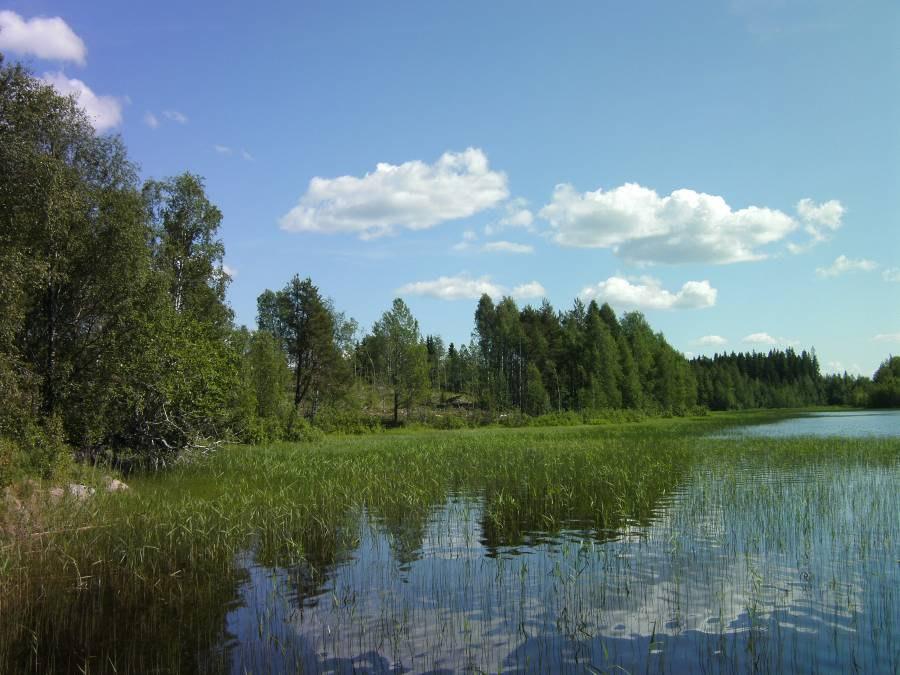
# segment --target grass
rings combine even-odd
[[[614,580],[645,589],[634,570],[609,554],[629,531],[654,540],[665,537],[670,569],[690,570],[690,552],[700,536],[715,539],[726,559],[743,559],[742,574],[752,581],[745,595],[750,617],[773,605],[765,590],[770,555],[803,552],[796,523],[817,552],[831,546],[856,563],[865,555],[884,584],[896,578],[896,561],[884,566],[885,545],[895,552],[899,506],[889,481],[897,476],[900,440],[710,439],[707,434],[730,425],[774,421],[791,412],[717,414],[701,418],[650,419],[639,424],[411,432],[324,440],[314,444],[235,447],[161,473],[132,477],[130,493],[46,506],[46,533],[0,542],[0,672],[217,672],[229,669],[228,619],[253,576],[242,562],[251,554],[256,567],[289,571],[295,594],[315,595],[330,584],[345,627],[363,624],[350,610],[382,614],[382,648],[401,652],[422,612],[414,602],[372,607],[366,579],[337,589],[335,566],[381,538],[389,543],[391,563],[410,569],[418,564],[423,540],[434,536],[435,517],[459,494],[477,535],[470,545],[482,552],[478,568],[509,585],[511,564],[504,552],[525,548],[539,553],[532,571],[516,569],[531,595],[557,591],[544,599],[558,618],[556,634],[566,649],[600,633],[597,610],[622,591]],[[257,669],[287,668],[289,647],[262,640],[273,621],[260,616]],[[764,471],[796,472],[805,485],[758,482],[748,489],[747,477]],[[482,601],[505,610],[496,581],[488,585],[477,574],[468,582]],[[845,533],[840,513],[870,513],[874,526]],[[452,607],[451,590],[442,579],[431,579],[431,593]],[[869,468],[877,471],[865,486],[837,479]],[[561,552],[559,536],[577,530],[582,543]],[[556,648],[543,644],[535,655],[527,639],[523,659],[548,657]],[[697,559],[711,584],[719,578],[717,563]],[[679,505],[660,531],[653,530],[676,497]],[[471,638],[466,647],[475,666],[481,657]],[[878,627],[895,642],[900,625]],[[897,613],[896,597],[883,610],[888,620]],[[453,623],[451,635],[465,635],[467,626]],[[850,583],[836,567],[834,584]],[[591,585],[580,584],[579,564]],[[830,523],[834,532],[812,534]],[[388,588],[394,572],[383,572]]]

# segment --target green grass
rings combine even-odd
[[[768,422],[794,415],[795,411],[717,414],[699,418],[650,419],[640,423],[544,428],[398,432],[359,437],[331,438],[312,444],[282,444],[264,448],[237,446],[160,473],[131,477],[131,492],[45,507],[44,533],[0,542],[0,672],[215,672],[225,668],[226,654],[209,650],[224,639],[225,618],[247,573],[236,561],[250,548],[260,564],[303,570],[307,583],[316,587],[331,566],[359,544],[362,509],[391,533],[400,551],[417,547],[433,511],[445,503],[449,494],[471,494],[484,501],[484,539],[493,547],[528,545],[535,533],[552,533],[576,526],[597,533],[597,542],[627,526],[644,527],[652,522],[662,502],[700,467],[720,456],[722,467],[734,466],[739,457],[764,453],[771,467],[809,461],[838,470],[852,463],[894,466],[900,456],[899,440],[715,440],[706,435],[729,425]],[[770,511],[762,527],[777,531],[778,514]],[[697,519],[711,504],[698,501]],[[835,508],[827,499],[821,508]]]

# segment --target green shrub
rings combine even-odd
[[[461,416],[452,414],[444,414],[442,415],[433,417],[430,423],[433,428],[445,430],[450,430],[467,428],[469,426],[465,418]]]
[[[315,427],[325,433],[356,434],[364,434],[381,431],[381,422],[377,417],[365,414],[360,410],[347,406],[342,407],[330,406],[321,410],[316,416],[313,422]]]
[[[24,456],[18,443],[9,438],[0,438],[0,489],[22,478],[25,470],[25,465]]]
[[[314,442],[322,440],[325,434],[322,430],[312,425],[306,418],[299,414],[294,414],[291,418],[284,435],[284,440],[295,442]]]

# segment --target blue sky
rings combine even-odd
[[[886,354],[900,350],[900,5],[893,1],[721,0],[716,2],[428,3],[230,3],[11,2],[0,5],[0,51],[23,62],[62,90],[76,92],[102,132],[121,133],[144,176],[163,177],[189,170],[205,177],[209,195],[223,210],[227,266],[236,273],[228,295],[240,323],[254,324],[256,296],[265,288],[279,288],[295,273],[311,277],[334,302],[367,329],[397,294],[405,297],[426,332],[467,342],[478,293],[514,293],[522,304],[546,297],[559,309],[579,297],[607,300],[619,311],[637,308],[680,350],[694,354],[784,346],[815,347],[824,368],[871,373]]]

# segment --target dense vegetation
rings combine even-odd
[[[223,215],[207,198],[201,177],[190,174],[142,182],[119,137],[96,135],[83,111],[22,68],[0,62],[0,398],[0,485],[20,471],[49,475],[67,463],[72,448],[89,457],[115,456],[119,460],[165,460],[184,448],[205,448],[218,441],[306,440],[326,431],[365,431],[387,423],[421,422],[450,427],[494,421],[519,424],[549,413],[551,423],[617,416],[617,412],[682,414],[701,406],[718,409],[827,403],[897,405],[900,395],[899,360],[886,362],[871,385],[864,379],[821,377],[814,353],[737,354],[689,362],[636,312],[617,317],[609,305],[576,301],[570,311],[557,312],[549,303],[520,309],[511,298],[478,301],[472,342],[446,346],[440,336],[423,336],[407,305],[398,298],[366,335],[308,280],[296,275],[281,289],[260,294],[256,330],[235,326],[225,297],[229,279],[223,268],[224,247],[217,234]]]

